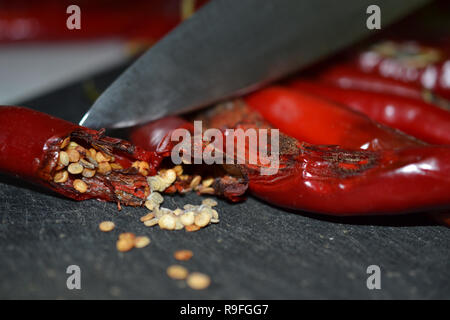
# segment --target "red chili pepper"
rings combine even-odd
[[[400,149],[393,151],[348,151],[337,148],[320,147],[299,143],[297,153],[283,159],[284,168],[274,177],[260,176],[256,173],[249,173],[249,190],[256,196],[276,205],[288,208],[339,215],[403,213],[416,211],[446,208],[450,205],[450,196],[448,191],[450,187],[450,148],[433,146]]]
[[[413,85],[392,79],[383,77],[377,74],[371,74],[365,73],[354,67],[343,64],[342,63],[341,65],[333,66],[320,71],[317,75],[318,80],[322,82],[337,86],[344,89],[352,89],[380,93],[384,93],[396,95],[414,99],[423,100],[425,95],[423,90],[414,85]]]
[[[409,146],[423,145],[423,143],[411,137],[381,125],[361,114],[322,98],[300,92],[290,88],[278,87],[270,87],[248,95],[245,100],[249,106],[260,113],[265,119],[285,133],[299,140],[314,144],[338,145],[347,149],[360,149],[369,150],[392,149]]]
[[[412,84],[420,88],[426,88],[445,98],[450,99],[450,58],[446,50],[421,45],[415,42],[404,42],[384,41],[373,46],[359,55],[351,62],[365,73],[370,73]]]
[[[357,90],[343,89],[333,86],[305,80],[296,80],[289,84],[291,88],[294,88],[302,92],[316,95],[320,97],[328,99],[346,106],[356,111],[363,113],[372,119],[386,125],[400,130],[415,137],[427,142],[437,144],[450,144],[450,111],[444,110],[436,106],[418,100],[388,94],[368,92]]]
[[[319,146],[297,141],[292,137],[280,135],[280,160],[278,173],[271,175],[260,175],[263,161],[254,164],[234,165],[248,179],[249,189],[252,194],[272,204],[287,208],[316,212],[333,215],[350,215],[403,213],[415,211],[447,208],[450,204],[450,195],[448,191],[450,187],[450,148],[446,147],[414,145],[393,150],[368,151],[364,150],[346,150],[336,146]],[[218,108],[209,112],[206,116],[200,117],[204,122],[205,128],[240,128],[244,130],[251,128],[272,128],[260,115],[241,103],[235,102],[226,108]],[[254,153],[254,149],[248,148],[245,154]],[[175,128],[170,127],[167,133]],[[260,157],[259,153],[255,156]]]
[[[39,2],[25,1],[1,1],[0,6],[0,42],[16,41],[69,40],[116,37],[135,38],[150,41],[158,40],[186,17],[182,17],[182,0],[162,0],[156,1],[140,0],[131,2],[119,1],[100,1],[80,0],[75,2],[64,0],[53,1],[49,0],[44,0]],[[70,30],[66,26],[66,22],[71,14],[66,13],[67,8],[75,3],[80,7],[81,15],[81,29]],[[197,9],[207,1],[204,0],[194,1],[194,9]]]
[[[65,196],[78,200],[94,198],[122,203],[126,205],[141,205],[149,193],[148,183],[144,175],[139,174],[135,168],[130,168],[133,161],[137,160],[149,162],[149,173],[154,173],[161,160],[161,156],[154,152],[150,152],[135,146],[124,140],[112,138],[105,136],[103,131],[95,131],[30,109],[19,107],[0,107],[0,143],[1,147],[0,160],[0,171],[8,173],[41,184]],[[55,182],[57,172],[67,171],[67,164],[61,165],[60,159],[61,149],[66,146],[69,140],[79,143],[81,148],[76,148],[78,154],[87,159],[86,165],[99,167],[95,160],[89,158],[88,149],[93,148],[107,156],[115,158],[115,164],[124,168],[121,170],[113,170],[106,174],[97,173],[91,177],[86,177],[80,174],[69,174],[59,182]],[[87,192],[78,191],[73,184],[76,179],[83,181],[87,187]]]

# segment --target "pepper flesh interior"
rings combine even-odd
[[[142,168],[149,168],[149,164],[145,161],[137,161],[133,163],[129,160],[117,155],[110,154],[97,147],[76,142],[67,137],[61,141],[57,155],[57,162],[52,174],[52,184],[56,184],[61,188],[82,193],[88,193],[93,196],[104,200],[120,202],[127,205],[136,206],[142,205],[147,197],[150,193],[149,187],[145,176],[149,175],[149,170],[142,170]]]

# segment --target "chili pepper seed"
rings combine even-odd
[[[193,272],[188,276],[186,281],[187,281],[188,286],[195,290],[201,290],[205,289],[210,285],[211,281],[210,277],[209,276],[199,272]]]
[[[75,179],[73,183],[73,187],[76,188],[74,189],[81,193],[85,193],[86,192],[88,188],[87,184],[83,181],[79,179]]]
[[[114,222],[110,221],[104,221],[99,224],[99,229],[104,232],[108,232],[113,230],[115,227],[115,226]]]
[[[146,236],[140,236],[135,238],[134,246],[137,248],[142,248],[147,246],[151,241],[149,240],[151,239]]]
[[[64,170],[56,173],[54,177],[54,182],[59,183],[63,183],[67,181],[69,176],[67,171],[65,170]]]
[[[78,174],[82,173],[84,168],[83,167],[80,163],[76,162],[75,163],[71,163],[68,167],[68,169],[69,173],[74,174]]]
[[[174,253],[174,258],[181,261],[186,261],[192,258],[193,254],[194,253],[190,250],[179,250]]]
[[[188,271],[185,267],[178,265],[172,265],[168,267],[166,271],[168,276],[173,279],[177,280],[181,280],[186,279],[186,278],[188,275]]]

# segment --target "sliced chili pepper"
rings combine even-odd
[[[104,130],[96,131],[30,109],[19,107],[0,107],[0,171],[7,173],[41,184],[65,196],[78,200],[94,198],[122,203],[126,205],[141,205],[149,193],[149,189],[146,177],[142,175],[131,165],[135,160],[146,161],[149,165],[149,173],[156,173],[155,169],[161,161],[162,157],[155,152],[146,151],[124,140],[104,136]],[[72,172],[78,172],[87,168],[91,170],[96,170],[95,174],[89,177],[79,174],[72,174],[68,160],[64,161],[61,157],[63,147],[67,150],[66,155],[75,153],[76,157],[82,157],[83,161],[77,159],[69,161],[74,164]],[[102,165],[101,158],[93,159],[90,148],[101,154],[105,158],[109,158],[111,162]],[[67,144],[69,140],[79,145],[73,145],[74,151],[69,151]],[[107,172],[101,173],[101,166],[108,168]],[[77,182],[81,189],[76,188]],[[110,169],[114,165],[117,169]],[[87,190],[82,189],[87,186]]]
[[[435,106],[416,99],[412,99],[388,94],[368,92],[357,90],[343,89],[333,86],[305,80],[295,80],[290,85],[291,88],[297,89],[304,93],[313,94],[333,101],[346,106],[356,111],[363,113],[372,119],[391,127],[395,128],[429,143],[440,144],[450,144],[450,111],[444,110]]]
[[[273,86],[248,95],[245,100],[249,106],[260,113],[266,120],[286,134],[299,140],[314,144],[338,145],[347,149],[358,149],[371,150],[392,149],[409,146],[423,145],[424,143],[409,136],[374,122],[361,113],[356,112],[325,99],[308,94],[289,88]]]

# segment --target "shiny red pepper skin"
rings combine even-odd
[[[31,109],[19,107],[0,107],[0,143],[1,147],[0,160],[0,171],[40,184],[68,197],[78,200],[93,198],[110,201],[116,201],[131,205],[138,205],[144,198],[145,193],[144,189],[148,187],[145,177],[139,176],[133,172],[112,174],[108,176],[97,176],[88,180],[90,188],[87,193],[80,193],[74,189],[69,181],[62,184],[54,183],[52,179],[57,163],[61,143],[67,137],[84,142],[89,146],[94,145],[111,152],[124,167],[129,167],[134,160],[141,160],[149,162],[154,173],[162,158],[154,152],[150,152],[134,146],[124,140],[106,137],[102,131],[91,130]],[[132,195],[128,199],[125,195]],[[121,195],[126,197],[121,199]]]
[[[350,61],[350,65],[355,66],[360,70],[366,73],[376,74],[386,78],[393,79],[417,86],[419,88],[426,88],[447,99],[450,99],[450,57],[447,51],[443,49],[423,46],[415,42],[386,41],[381,43],[376,44],[367,50],[359,54]]]
[[[256,92],[245,97],[246,103],[253,109],[257,111],[270,123],[286,134],[299,140],[314,144],[338,145],[346,149],[358,149],[371,150],[392,149],[410,146],[423,145],[423,143],[397,131],[381,125],[371,120],[362,114],[336,104],[328,100],[285,87],[273,86]]]
[[[343,89],[333,86],[305,80],[296,80],[290,83],[290,87],[297,89],[302,92],[316,95],[346,106],[354,110],[365,114],[371,119],[391,127],[395,128],[424,141],[434,144],[450,144],[450,111],[444,110],[436,106],[414,99],[380,93],[366,92],[359,90]]]
[[[344,64],[340,64],[329,67],[322,70],[315,77],[321,82],[339,87],[345,89],[352,89],[378,93],[384,93],[396,95],[422,101],[424,98],[424,91],[414,85],[413,85],[392,79],[383,77],[377,74],[373,74],[365,73],[354,67]]]

